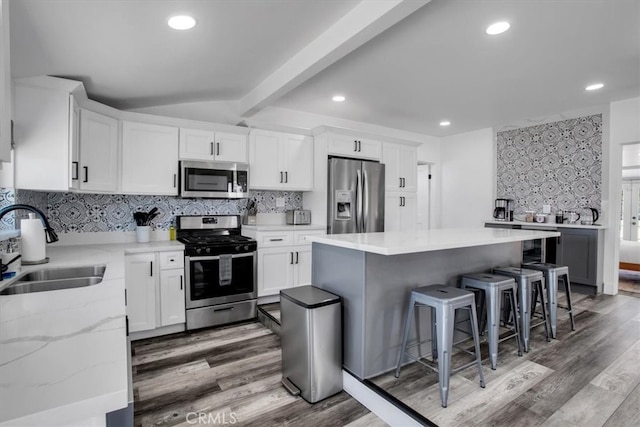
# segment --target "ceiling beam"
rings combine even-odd
[[[281,97],[302,83],[406,17],[429,2],[431,0],[364,0],[355,7],[313,41],[296,54],[239,101],[240,115],[246,117],[251,116]]]

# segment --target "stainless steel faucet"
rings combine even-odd
[[[25,210],[30,211],[34,213],[39,217],[42,222],[44,226],[45,234],[47,243],[52,243],[58,241],[58,236],[50,225],[46,217],[43,212],[36,208],[32,206],[23,204],[14,204],[1,209],[0,210],[0,220],[9,212],[16,210]],[[0,282],[2,279],[2,273],[3,267],[1,259],[0,260]]]

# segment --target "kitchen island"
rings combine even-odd
[[[0,426],[105,426],[105,414],[127,407],[130,400],[128,356],[125,317],[126,313],[124,273],[124,257],[126,253],[146,252],[169,247],[175,250],[184,247],[180,242],[167,242],[78,245],[63,246],[53,245],[46,246],[49,263],[23,268],[21,273],[43,269],[96,265],[106,266],[102,282],[86,287],[11,295],[0,295]],[[15,279],[0,281],[0,290],[10,285]]]
[[[395,232],[309,236],[312,243],[312,284],[343,297],[343,368],[361,380],[371,378],[394,369],[397,362],[407,301],[412,289],[429,284],[458,285],[460,274],[487,271],[494,267],[520,264],[523,240],[557,237],[560,233],[547,231],[492,229],[441,229],[416,232]],[[425,312],[421,317],[420,340],[430,336],[429,313]]]

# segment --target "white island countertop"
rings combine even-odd
[[[330,235],[322,236],[309,236],[308,240],[315,243],[319,243],[383,255],[395,255],[488,245],[514,242],[544,238],[556,237],[560,236],[560,232],[552,231],[520,230],[489,228],[475,228],[473,229],[439,229],[411,232],[390,232]]]
[[[35,270],[71,266],[107,265],[102,282],[93,286],[44,292],[0,296],[0,426],[78,425],[79,420],[94,418],[127,406],[128,395],[125,312],[124,255],[128,253],[183,249],[183,245],[177,242],[154,242],[145,244],[72,245],[68,246],[47,245],[47,255],[50,259],[49,263],[23,268],[21,273]],[[12,281],[2,281],[0,289],[5,288]]]

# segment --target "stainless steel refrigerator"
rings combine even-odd
[[[384,207],[385,165],[374,161],[339,158],[328,158],[328,213],[327,230],[328,234],[384,232]]]

